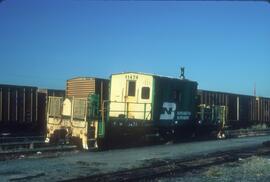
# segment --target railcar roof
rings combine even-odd
[[[43,88],[38,88],[38,91],[41,92],[55,91],[56,92],[65,92],[65,90],[63,89],[57,89]]]
[[[4,84],[0,84],[0,88],[10,88],[8,87],[13,88],[28,88],[37,89],[37,87],[36,86],[32,86],[18,85]]]
[[[166,76],[154,74],[141,72],[119,72],[121,73],[116,73],[112,74],[112,76],[114,75],[129,74],[136,74],[145,75],[157,77],[172,79],[176,79],[178,80],[192,82],[197,82],[192,80],[186,79],[182,79],[175,77]]]
[[[252,97],[256,97],[266,99],[270,99],[269,97],[259,96],[250,95],[237,93],[228,92],[218,91],[210,90],[202,89],[198,89],[198,92],[208,92],[221,94],[232,95],[243,96]]]
[[[109,80],[109,79],[97,77],[91,76],[76,76],[78,77],[71,78],[66,81],[78,79],[87,80],[92,80],[96,79],[103,80]]]

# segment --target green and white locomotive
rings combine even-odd
[[[220,126],[220,122],[215,121],[221,118],[216,114],[209,120],[205,119],[206,111],[210,113],[209,106],[201,107],[198,111],[197,94],[197,82],[185,79],[183,73],[180,78],[172,78],[149,74],[134,72],[112,74],[108,85],[108,80],[102,80],[94,78],[79,78],[68,80],[67,89],[67,98],[64,102],[55,97],[51,97],[49,100],[47,131],[47,137],[48,141],[58,136],[62,136],[62,138],[76,138],[80,140],[84,149],[97,148],[113,141],[134,136],[134,140],[150,135],[159,136],[166,140],[176,140],[180,138],[195,135],[197,128],[209,123]],[[69,83],[72,80],[73,84]]]
[[[111,79],[109,113],[109,121],[110,130],[115,135],[118,133],[137,132],[135,133],[142,132],[139,134],[148,134],[156,131],[161,135],[165,137],[173,137],[183,133],[190,134],[194,129],[194,125],[196,113],[196,101],[197,83],[189,80],[183,79],[172,78],[148,74],[132,72],[128,73],[112,74]]]

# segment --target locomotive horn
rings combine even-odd
[[[183,67],[179,68],[181,69],[180,79],[185,79],[185,74],[184,76],[185,72],[185,68]]]

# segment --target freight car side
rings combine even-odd
[[[200,97],[200,104],[213,105],[222,105],[227,107],[226,122],[226,126],[231,129],[235,129],[251,127],[253,125],[261,124],[265,124],[269,125],[270,121],[270,98],[265,98],[231,93],[219,92],[204,90],[198,90],[198,94]]]
[[[43,89],[39,89],[36,87],[27,86],[7,85],[1,84],[0,87],[0,135],[20,136],[24,136],[44,135],[45,131],[46,121],[45,116],[48,96],[65,96],[65,90]]]
[[[257,122],[259,124],[265,124],[269,126],[270,124],[270,98],[258,97],[252,97],[251,100],[250,107],[251,105],[250,120],[253,122]]]
[[[38,130],[39,125],[38,120],[38,100],[37,87],[22,86],[8,85],[0,85],[0,134],[20,135],[24,134],[25,135],[30,135],[34,133]]]

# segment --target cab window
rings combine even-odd
[[[129,81],[128,84],[128,96],[135,96],[136,90],[136,81]]]
[[[172,93],[172,99],[178,103],[181,103],[182,101],[182,95],[180,91],[176,90],[175,89]]]
[[[149,99],[150,95],[150,88],[148,87],[142,87],[141,96],[142,99]]]

